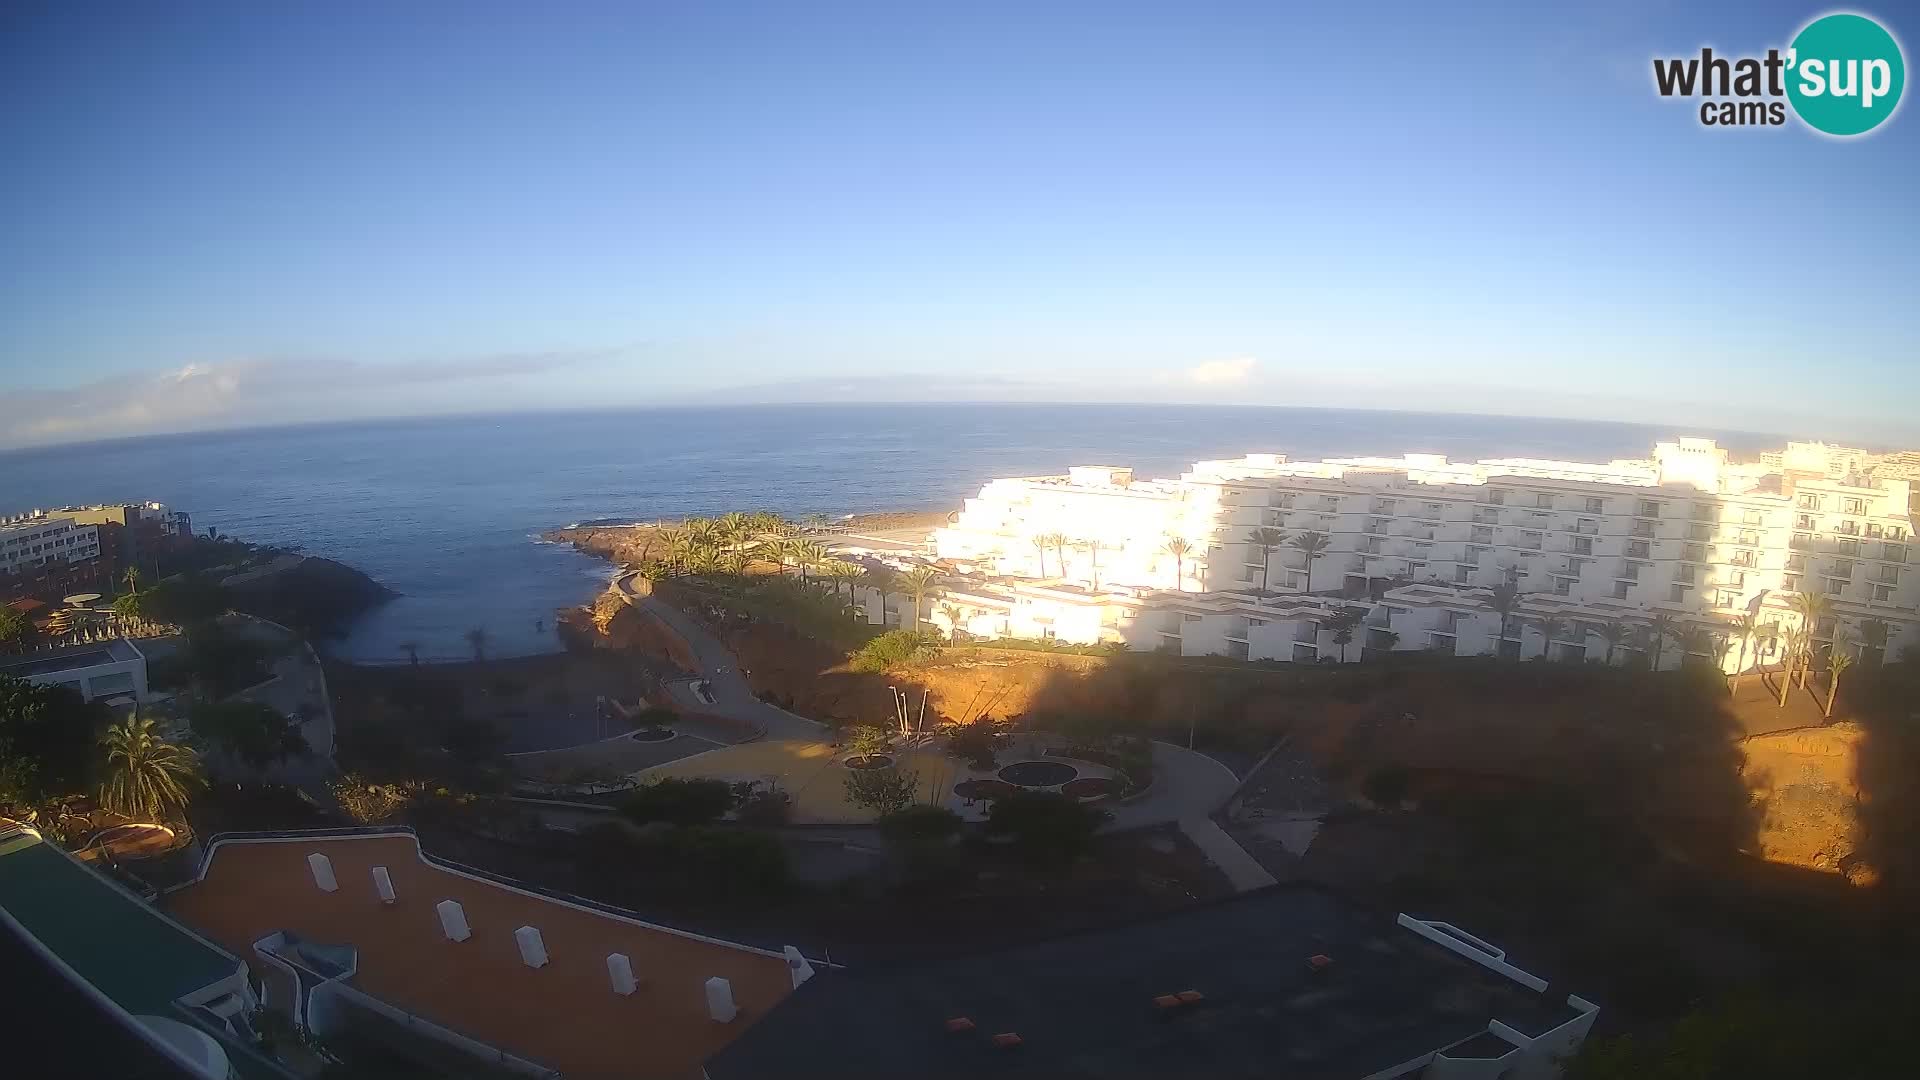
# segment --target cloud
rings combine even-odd
[[[1247,382],[1258,362],[1252,357],[1240,357],[1234,359],[1210,361],[1200,364],[1185,371],[1184,376],[1185,381],[1201,385],[1215,385]]]
[[[514,353],[376,364],[348,360],[258,359],[192,363],[167,371],[112,377],[73,388],[0,394],[0,448],[204,429],[214,427],[323,418],[364,413],[367,403],[405,387],[418,387],[429,397],[464,384],[541,374],[614,356],[623,350],[582,350],[535,353]]]

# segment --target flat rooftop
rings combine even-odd
[[[699,1077],[699,1065],[792,994],[789,970],[779,955],[667,930],[530,893],[426,863],[412,835],[388,834],[227,842],[217,847],[204,880],[168,896],[168,908],[179,918],[254,963],[253,942],[282,929],[314,942],[353,945],[359,968],[349,982],[366,993],[519,1056],[556,1069],[571,1080]],[[707,1015],[703,984],[712,975],[729,979],[741,1014],[732,1024],[718,1024]],[[445,940],[433,905],[448,898],[462,904],[473,935],[459,944]],[[526,967],[512,934],[524,924],[539,928],[550,960],[542,969]],[[613,994],[604,957],[625,952],[641,985],[630,998]],[[324,894],[314,884],[305,858],[316,850],[331,858],[339,891]],[[391,908],[379,903],[370,874],[375,865],[388,867],[398,900]]]
[[[138,1015],[172,1016],[171,1004],[236,976],[241,968],[236,957],[166,918],[158,910],[29,832],[0,835],[0,906],[40,943],[126,1011]]]
[[[30,677],[140,659],[141,655],[130,645],[118,639],[59,647],[53,650],[0,658],[0,672],[24,679]]]
[[[911,969],[847,969],[820,972],[775,1013],[707,1063],[711,1080],[828,1075],[839,1077],[1042,1077],[1059,1080],[1125,1077],[1357,1078],[1478,1035],[1497,1017],[1526,1032],[1541,1032],[1576,1015],[1563,996],[1541,995],[1456,955],[1389,921],[1313,888],[1281,887],[1139,923]],[[1154,998],[1191,990],[1204,996],[1195,1004],[1165,1010]],[[990,1037],[1008,1031],[1021,1036],[1019,1047],[996,1048]],[[1325,972],[1312,972],[1307,960],[1320,953],[1335,961]],[[971,1019],[971,1032],[949,1033],[947,1020]]]

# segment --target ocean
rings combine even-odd
[[[495,656],[556,651],[553,611],[589,600],[612,574],[606,563],[538,539],[541,530],[589,521],[635,521],[766,508],[790,515],[953,508],[991,477],[1063,472],[1069,464],[1130,464],[1142,478],[1175,475],[1193,460],[1269,450],[1300,458],[1423,451],[1465,460],[1508,455],[1593,460],[1641,456],[1673,430],[1620,423],[1325,409],[1127,405],[849,404],[522,414],[346,423],[144,438],[0,453],[0,515],[53,505],[156,500],[191,513],[196,527],[340,560],[402,593],[325,647],[348,660],[397,662],[402,641],[421,642],[423,657],[463,658],[466,630],[485,627]],[[1781,444],[1782,437],[1692,430],[1743,453]]]

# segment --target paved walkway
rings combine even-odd
[[[622,575],[613,585],[624,600],[658,617],[689,643],[716,700],[710,705],[695,696],[690,679],[669,683],[666,687],[678,705],[691,712],[709,712],[754,725],[764,731],[769,739],[818,740],[826,729],[824,725],[763,702],[755,696],[738,669],[738,663],[728,648],[696,621],[673,606],[653,598],[636,596],[631,589],[633,575]]]
[[[1187,817],[1179,819],[1178,826],[1226,876],[1236,889],[1243,892],[1274,885],[1277,879],[1209,817]]]

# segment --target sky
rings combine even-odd
[[[1821,4],[890,3],[48,3],[10,0],[0,23],[0,446],[317,419],[604,405],[858,399],[1180,401],[1394,408],[1604,418],[1920,443],[1915,175],[1920,119],[1909,106],[1867,138],[1834,141],[1800,127],[1714,130],[1652,88],[1651,58],[1782,48]],[[1920,41],[1920,11],[1857,9]]]

